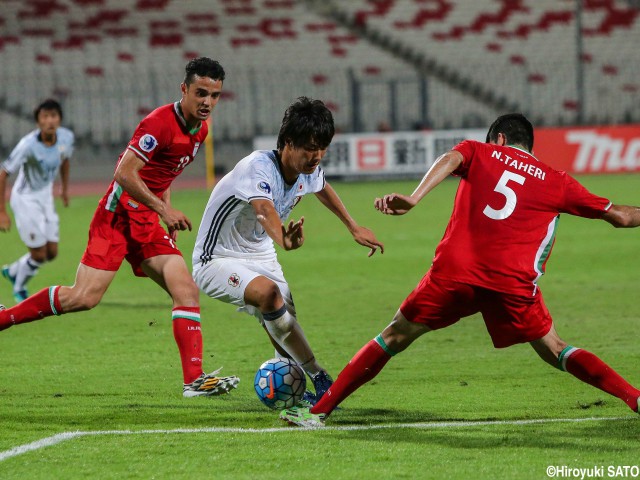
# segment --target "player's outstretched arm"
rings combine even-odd
[[[170,234],[177,230],[191,230],[192,226],[191,221],[180,211],[173,208],[162,200],[152,193],[140,177],[139,172],[145,165],[144,161],[139,158],[131,151],[127,150],[120,161],[115,173],[114,178],[123,189],[135,200],[143,204],[158,214],[163,222],[166,224]]]
[[[379,241],[371,230],[365,227],[360,226],[350,215],[338,195],[328,182],[324,189],[315,194],[322,204],[335,214],[344,224],[348,229],[357,243],[370,249],[368,255],[370,258],[380,247],[380,252],[384,254],[384,247],[383,243]]]
[[[382,213],[390,215],[403,215],[413,208],[426,195],[461,165],[463,160],[462,154],[455,150],[451,150],[438,158],[423,178],[418,186],[410,196],[394,193],[383,196],[374,200],[374,207]]]
[[[640,226],[640,207],[623,205],[617,205],[613,204],[609,209],[601,218],[617,228],[632,228]]]
[[[283,225],[279,216],[271,200],[257,199],[250,202],[256,214],[258,220],[269,236],[275,242],[281,247],[286,250],[291,250],[299,248],[303,245],[304,241],[303,227],[304,217],[296,222],[290,221],[287,227]]]
[[[11,220],[6,210],[6,204],[5,200],[6,190],[6,186],[8,175],[7,171],[1,168],[0,169],[0,231],[5,232],[9,232],[11,225]]]

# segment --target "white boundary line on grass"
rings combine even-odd
[[[327,431],[347,431],[393,429],[398,428],[425,429],[472,427],[483,426],[518,425],[529,425],[555,423],[572,423],[594,421],[610,421],[629,420],[635,417],[600,417],[540,419],[502,421],[435,422],[427,423],[407,423],[372,425],[362,425],[326,427],[322,428],[305,428],[285,427],[256,429],[258,428],[242,428],[218,427],[187,429],[127,430],[84,431],[64,432],[7,450],[0,453],[0,462],[29,452],[38,450],[80,437],[89,436],[116,435],[167,434],[212,433],[257,433]]]

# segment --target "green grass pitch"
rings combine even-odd
[[[201,297],[206,370],[224,366],[223,373],[241,376],[239,389],[224,397],[185,399],[181,396],[181,371],[170,325],[170,298],[150,281],[135,278],[125,263],[99,307],[91,311],[52,318],[0,332],[0,479],[37,479],[352,478],[528,478],[547,479],[547,467],[591,468],[639,464],[640,419],[620,401],[544,364],[527,344],[495,351],[479,317],[471,317],[448,329],[427,334],[404,353],[394,358],[376,379],[351,396],[330,419],[326,430],[316,431],[289,428],[259,402],[252,388],[256,368],[274,353],[264,333],[253,318],[236,312],[233,307]],[[292,289],[301,323],[320,361],[335,376],[358,349],[386,327],[400,303],[426,271],[450,213],[457,181],[446,181],[406,217],[386,217],[373,210],[373,197],[394,191],[410,193],[417,182],[334,183],[353,216],[385,242],[386,254],[367,258],[367,250],[354,242],[342,224],[311,195],[293,211],[293,220],[305,215],[305,246],[296,251],[278,253]],[[640,385],[638,290],[640,230],[616,230],[604,222],[562,216],[554,251],[540,284],[560,334],[569,344],[592,350],[635,385]],[[72,285],[97,196],[73,198],[70,208],[59,207],[62,240],[58,260],[43,267],[30,284],[31,293],[51,284]],[[591,190],[618,203],[639,204],[637,175],[580,178]],[[209,193],[204,191],[179,191],[172,194],[174,205],[184,210],[197,225]],[[1,236],[0,263],[12,261],[25,250],[14,230]],[[179,246],[189,260],[196,232],[180,233]],[[9,284],[0,278],[0,301],[12,305]]]

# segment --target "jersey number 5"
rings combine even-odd
[[[488,217],[495,220],[503,220],[507,218],[512,214],[516,207],[517,201],[517,194],[506,184],[510,181],[513,181],[523,186],[525,179],[525,177],[509,171],[504,171],[494,190],[495,191],[505,196],[506,200],[504,207],[499,210],[494,209],[487,204],[482,212]]]

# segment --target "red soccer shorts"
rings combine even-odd
[[[88,245],[81,260],[82,264],[101,270],[117,271],[125,258],[131,265],[135,275],[141,277],[146,276],[139,265],[146,259],[161,255],[182,255],[168,234],[159,223],[157,214],[152,211],[114,213],[99,205],[90,225]]]
[[[400,312],[410,321],[424,324],[433,330],[447,327],[470,315],[480,312],[482,316],[495,348],[503,348],[519,343],[524,343],[539,339],[550,331],[553,319],[544,303],[540,290],[533,298],[499,292],[472,285],[433,278],[428,271],[421,281],[400,306]]]

